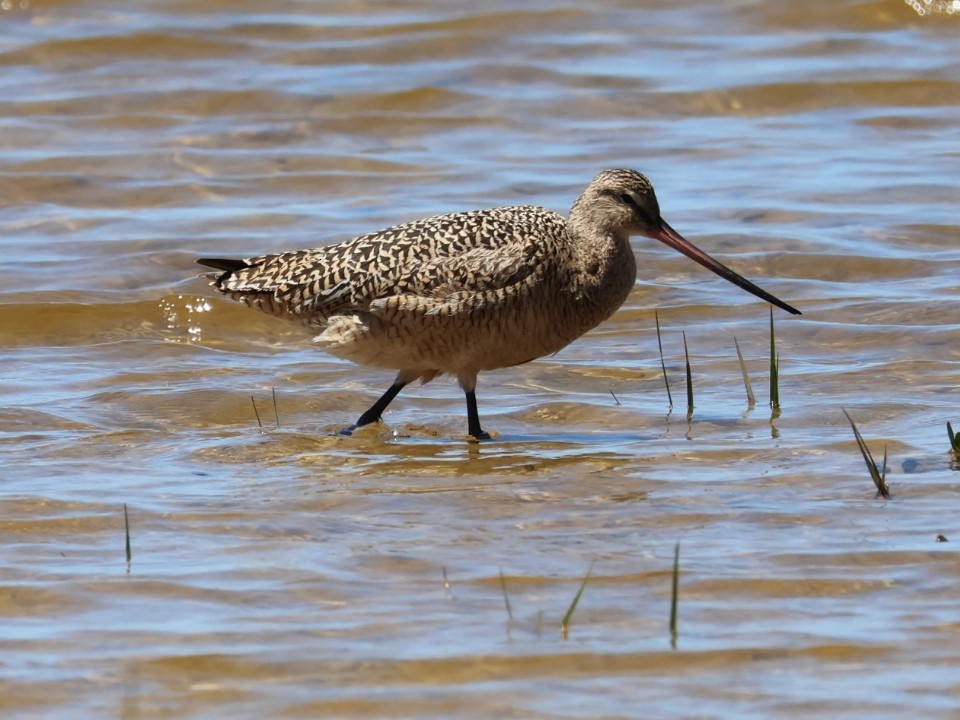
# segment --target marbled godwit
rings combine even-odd
[[[305,323],[320,332],[314,340],[331,353],[363,365],[398,370],[393,384],[346,432],[375,421],[405,385],[419,378],[423,384],[444,373],[456,375],[466,397],[469,434],[478,439],[488,439],[479,422],[475,393],[478,372],[522,364],[556,352],[602,322],[622,305],[636,282],[636,262],[628,237],[639,234],[661,241],[738,286],[793,314],[801,313],[744,278],[686,241],[661,218],[658,202],[648,178],[634,171],[620,169],[601,172],[574,202],[568,219],[538,206],[520,206],[448,214],[402,224],[327,247],[243,259],[199,259],[199,263],[223,272],[207,274],[220,292],[259,310]]]

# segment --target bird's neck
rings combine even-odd
[[[628,237],[624,235],[606,234],[600,235],[594,234],[589,237],[574,237],[573,245],[575,256],[576,279],[575,283],[577,299],[585,313],[597,316],[595,320],[597,324],[613,314],[626,300],[636,281],[636,260]]]

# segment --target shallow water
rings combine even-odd
[[[960,181],[958,15],[919,15],[905,2],[723,3],[470,3],[29,2],[0,4],[0,316],[3,581],[0,585],[0,709],[5,717],[862,717],[954,717],[960,698],[956,474],[948,450],[945,421],[957,423],[960,295],[956,190]],[[404,391],[378,426],[338,436],[392,379],[322,355],[300,330],[212,296],[193,260],[316,246],[431,213],[530,202],[564,211],[597,170],[633,166],[652,177],[667,221],[699,245],[805,313],[776,314],[782,410],[770,415],[768,307],[664,248],[635,240],[641,279],[620,313],[554,357],[480,377],[480,411],[494,443],[466,443],[462,394],[448,379]],[[877,500],[841,407],[852,413],[878,459],[887,447],[892,501]],[[673,651],[667,626],[674,544],[681,541],[679,639]],[[652,309],[657,307],[675,408],[668,410]],[[747,405],[732,338],[745,354],[759,403]],[[683,333],[690,348],[696,408],[686,417]],[[565,641],[559,624],[589,567],[593,569]],[[124,559],[123,504],[129,508],[133,562]]]

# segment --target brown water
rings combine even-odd
[[[960,299],[957,188],[960,184],[960,15],[920,15],[900,0],[791,3],[355,2],[9,2],[0,4],[0,393],[0,553],[0,715],[7,717],[340,717],[344,718],[955,717],[960,704],[959,480],[947,449],[946,420],[959,425]],[[401,394],[380,426],[337,436],[392,379],[317,353],[300,330],[213,297],[193,262],[198,255],[239,255],[315,246],[432,213],[531,202],[564,211],[598,169],[633,166],[653,178],[667,220],[696,243],[804,312],[799,318],[776,313],[783,412],[774,418],[767,405],[768,307],[665,248],[637,239],[640,280],[624,308],[600,328],[554,357],[480,377],[480,414],[496,442],[466,443],[462,394],[446,379]],[[877,500],[841,408],[851,411],[878,458],[887,446],[892,501]],[[682,542],[678,644],[672,651],[667,627],[674,544]],[[652,307],[658,308],[675,409],[669,412],[657,350]],[[697,408],[686,417],[682,333],[690,346]],[[733,337],[745,354],[760,402],[747,407]],[[593,570],[565,641],[559,624],[591,563]],[[133,562],[124,559],[123,503],[129,507]]]

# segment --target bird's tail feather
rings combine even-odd
[[[235,259],[213,258],[199,258],[196,262],[201,265],[219,270],[231,272],[237,271],[245,268],[249,266],[245,260]]]

